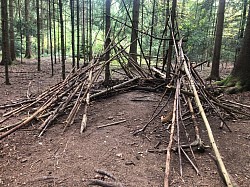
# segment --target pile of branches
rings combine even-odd
[[[171,151],[177,151],[179,156],[180,175],[182,176],[183,173],[182,168],[182,157],[184,156],[190,163],[199,176],[199,170],[195,163],[195,158],[193,150],[194,146],[199,151],[203,152],[207,148],[210,146],[205,146],[200,134],[200,128],[198,120],[199,116],[201,117],[208,133],[210,143],[215,155],[214,159],[219,167],[220,172],[227,186],[234,186],[231,181],[231,177],[228,173],[223,162],[218,149],[207,117],[206,112],[216,114],[221,121],[220,128],[226,127],[231,132],[230,128],[225,121],[228,119],[235,119],[239,116],[244,116],[249,118],[250,116],[249,112],[250,106],[239,103],[226,100],[217,94],[217,90],[211,85],[207,85],[198,74],[195,68],[199,66],[191,64],[187,57],[184,53],[182,47],[182,39],[177,44],[176,41],[173,37],[176,57],[176,61],[172,70],[172,76],[160,101],[158,107],[168,93],[174,93],[174,99],[168,99],[172,94],[168,94],[168,98],[164,106],[166,106],[169,102],[173,101],[173,107],[171,111],[164,116],[161,117],[162,123],[169,123],[167,130],[170,134],[167,148],[163,150],[166,154],[166,166],[164,182],[164,187],[169,187],[170,163],[170,159]],[[159,115],[163,108],[161,108],[158,113],[156,109],[150,120],[142,128],[135,131],[135,135],[139,133],[144,132],[152,120]],[[187,132],[187,128],[189,124],[193,124],[192,128],[195,134],[195,138],[192,142],[190,135]],[[155,68],[151,68],[163,78],[166,78],[166,74]],[[191,158],[185,149],[189,149],[192,154]],[[183,138],[182,134],[186,134],[185,141]],[[148,150],[154,152],[158,152],[158,150]],[[174,142],[176,142],[176,146],[172,147]],[[181,144],[181,142],[186,142],[185,144]]]

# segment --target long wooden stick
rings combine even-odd
[[[83,116],[81,124],[80,133],[82,134],[85,129],[86,129],[87,125],[87,111],[90,101],[90,89],[93,81],[92,80],[93,68],[92,68],[89,73],[88,81],[89,81],[88,83],[87,90],[86,103],[85,104]]]
[[[169,187],[169,181],[170,167],[170,163],[171,149],[173,141],[174,135],[175,126],[176,118],[176,108],[178,95],[179,91],[178,92],[179,87],[177,84],[176,89],[174,102],[173,111],[172,120],[170,133],[169,142],[167,149],[166,159],[165,172],[164,183],[164,187]]]
[[[199,98],[195,85],[191,75],[189,71],[187,63],[184,57],[184,55],[180,45],[181,45],[179,42],[179,51],[181,55],[182,59],[184,63],[184,68],[185,72],[187,75],[190,82],[191,87],[193,91],[196,104],[199,109],[201,115],[205,125],[208,132],[208,136],[211,144],[213,148],[216,158],[217,158],[220,169],[221,170],[224,177],[226,183],[228,187],[233,187],[228,173],[223,162],[219,151],[214,139],[212,131],[209,123],[205,113],[202,105]]]
[[[127,85],[138,80],[139,78],[140,77],[136,77],[132,79],[131,79],[120,84],[114,86],[110,88],[99,92],[91,95],[90,98],[91,99],[101,96],[107,93],[111,90],[113,89],[117,89],[122,88],[122,87]]]

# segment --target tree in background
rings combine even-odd
[[[105,36],[105,52],[106,50],[105,57],[105,61],[108,61],[110,58],[110,45],[111,41],[110,36],[111,28],[110,17],[111,1],[112,0],[106,0],[106,14],[105,21],[106,19]],[[110,62],[106,64],[105,69],[105,76],[104,85],[109,85],[110,77]]]
[[[37,66],[37,71],[41,71],[41,64],[40,66],[41,60],[41,52],[40,48],[41,48],[40,42],[41,44],[40,39],[41,41],[40,34],[41,23],[40,16],[40,5],[39,0],[36,0],[36,7],[37,23],[37,53],[38,59],[37,57],[38,61]]]
[[[75,32],[74,28],[75,30],[74,23],[75,25],[74,20],[75,20],[74,13],[74,0],[70,0],[70,4],[71,16],[71,31],[72,43],[71,48],[72,46],[72,68],[75,68]],[[73,71],[75,71],[74,69]]]
[[[10,42],[10,46],[11,60],[14,61],[16,60],[16,54],[15,41],[14,29],[14,25],[13,21],[14,23],[13,15],[14,17],[13,10],[13,0],[9,0],[9,26]]]
[[[243,3],[243,7],[242,18],[239,31],[238,42],[238,46],[236,46],[236,51],[235,56],[239,55],[240,49],[242,44],[242,40],[244,35],[244,31],[246,22],[246,16],[247,12],[248,0],[244,0]]]
[[[171,40],[169,41],[169,46],[167,56],[167,70],[166,75],[169,80],[170,77],[170,72],[171,64],[173,49],[173,41]],[[172,31],[173,34],[175,34],[175,26],[176,12],[177,0],[173,0],[172,2],[171,17],[171,27],[170,34]],[[172,39],[171,33],[170,36],[171,39]]]
[[[224,20],[225,4],[225,0],[219,0],[219,4],[217,16],[216,32],[215,37],[214,49],[212,62],[212,66],[211,70],[210,75],[207,79],[214,80],[219,80],[220,78],[219,74],[219,70],[221,51],[222,40],[223,30]]]
[[[64,37],[64,28],[63,13],[63,7],[62,0],[59,0],[59,9],[60,19],[60,23],[61,39],[61,50],[62,66],[62,75],[63,81],[66,77],[65,70],[65,52]]]
[[[8,86],[10,84],[8,72],[8,65],[11,64],[10,52],[9,43],[9,35],[8,22],[7,1],[5,0],[1,0],[1,9],[2,33],[2,59],[1,64],[4,65],[5,65],[5,82]]]
[[[30,26],[30,12],[29,14],[30,7],[30,0],[25,0],[25,26],[26,42],[26,47],[25,58],[31,58],[32,54],[31,47],[31,36],[30,29],[31,31]]]
[[[140,0],[133,0],[133,7],[132,16],[133,14],[132,19],[132,23],[131,40],[131,44],[130,48],[129,53],[131,57],[134,62],[137,62],[137,46],[138,32],[139,16]]]
[[[225,85],[223,86],[231,87],[227,90],[231,93],[234,93],[239,91],[250,90],[250,62],[249,64],[250,54],[249,50],[250,48],[250,7],[249,5],[248,13],[247,22],[244,35],[243,42],[240,52],[230,76],[218,83],[221,85]]]

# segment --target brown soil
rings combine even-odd
[[[133,137],[132,132],[146,124],[153,112],[161,96],[159,93],[154,93],[134,91],[117,95],[113,97],[92,102],[89,109],[87,130],[81,135],[80,130],[81,113],[74,122],[63,134],[63,127],[64,117],[58,118],[55,124],[49,128],[43,136],[39,138],[37,128],[40,124],[34,123],[15,132],[0,142],[0,186],[26,186],[30,187],[61,186],[88,186],[89,180],[100,177],[93,170],[101,169],[113,174],[125,187],[163,187],[165,163],[166,158],[165,153],[153,153],[147,152],[160,142],[159,149],[167,148],[168,141],[168,135],[158,117],[153,121],[143,134]],[[242,119],[226,121],[232,130],[231,134],[226,128],[219,129],[220,121],[211,114],[209,118],[216,141],[226,167],[231,176],[240,187],[250,187],[250,131],[249,120]],[[55,75],[52,79],[49,73],[51,67],[45,60],[42,65],[42,72],[36,72],[35,60],[19,65],[11,65],[10,70],[10,78],[12,85],[8,86],[4,85],[4,68],[0,66],[0,87],[1,93],[0,104],[26,97],[28,86],[33,94],[38,94],[50,86],[60,81],[60,64],[55,65]],[[180,176],[178,154],[172,152],[171,171],[171,186],[203,186],[220,187],[224,185],[215,163],[210,154],[214,154],[210,148],[203,153],[195,152],[196,162],[200,171],[200,176],[196,173],[187,160],[183,156],[183,177]],[[250,92],[225,97],[248,104],[249,104]],[[127,121],[118,125],[101,128],[96,127],[123,119]],[[201,135],[205,144],[209,144],[206,130],[202,126]],[[7,124],[13,123],[21,117],[17,116],[15,120],[9,120]],[[144,99],[146,101],[131,101],[136,98]],[[227,73],[231,67],[227,67],[222,70]],[[164,110],[169,111],[172,106],[167,106]],[[201,72],[207,72],[207,68]],[[6,110],[0,110],[2,114]]]

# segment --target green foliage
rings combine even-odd
[[[212,58],[213,47],[214,43],[214,36],[217,12],[218,5],[213,0],[193,1],[195,0],[186,2],[185,12],[183,17],[179,18],[180,30],[184,36],[188,39],[188,41],[185,46],[190,58],[193,60],[198,61],[208,60]],[[243,3],[239,0],[229,1],[226,5],[225,17],[223,37],[222,46],[221,56],[222,60],[229,61],[234,61],[235,55],[235,50],[238,44],[238,34],[240,25]]]
[[[187,53],[191,60],[200,61],[211,59],[213,50],[214,40],[214,31],[215,27],[218,2],[214,0],[186,0],[184,5],[182,1],[178,1],[177,10],[178,26],[181,33],[187,40],[184,46]],[[240,46],[239,35],[239,30],[242,16],[243,0],[235,0],[233,1],[227,1],[226,7],[224,29],[221,54],[222,60],[233,61],[235,57],[235,49]],[[28,31],[32,36],[32,47],[35,51],[37,47],[36,30],[36,6],[33,0],[30,1],[30,19],[29,23],[25,23],[24,16],[24,0],[20,0],[20,7],[15,0],[14,22],[16,49],[18,57],[22,50],[24,53],[25,45],[25,26],[28,26]],[[162,1],[156,1],[156,9],[154,19],[154,25],[151,24],[153,5],[153,0],[143,0],[140,8],[139,29],[145,33],[150,33],[151,26],[153,26],[153,35],[161,39],[164,28],[166,17],[167,4]],[[89,45],[93,45],[93,53],[96,54],[103,50],[105,35],[104,31],[105,21],[105,0],[92,0],[92,11],[93,15],[92,22],[92,41],[85,40],[85,53],[88,54],[89,50]],[[117,42],[126,36],[122,43],[126,47],[130,42],[131,28],[125,25],[132,26],[131,22],[122,1],[113,1],[111,7],[111,35]],[[71,56],[71,32],[70,11],[69,0],[63,0],[63,6],[64,10],[63,13],[65,28],[66,54]],[[41,30],[44,42],[44,51],[49,51],[47,43],[49,43],[48,36],[48,4],[43,0],[41,4],[41,22],[43,26]],[[150,36],[145,34],[139,34],[140,42],[142,36],[142,47],[146,56],[149,52]],[[58,12],[56,12],[56,22],[55,26],[56,34],[57,47],[60,47],[60,41],[57,39],[60,34]],[[157,39],[153,39],[152,55],[156,56],[161,41]],[[82,29],[82,8],[84,1],[85,5],[85,10],[84,15],[87,16],[86,7],[86,1],[80,0],[80,29]],[[131,18],[132,16],[132,0],[124,0],[127,9]],[[21,33],[23,37],[23,46],[21,46]],[[168,30],[166,38],[171,38]],[[22,16],[18,18],[19,8]],[[58,3],[55,4],[56,11],[58,10]],[[85,29],[85,37],[89,36]],[[140,55],[140,49],[138,46],[138,52]],[[82,31],[80,33],[80,39],[82,36]],[[76,9],[75,11],[75,20],[76,18]],[[51,39],[54,40],[54,35]],[[120,33],[117,37],[118,31]],[[0,43],[2,38],[0,37]],[[161,43],[161,49],[163,44]]]

